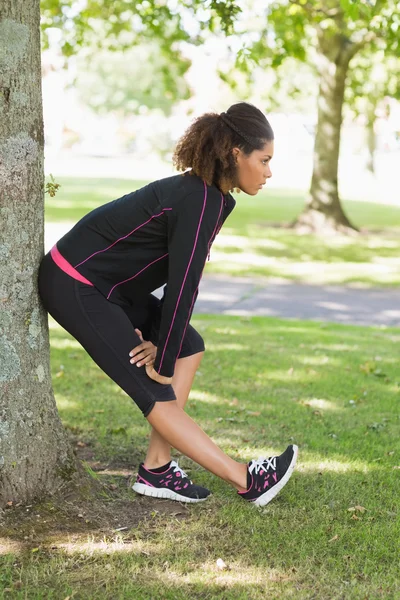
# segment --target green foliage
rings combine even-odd
[[[54,197],[61,186],[61,184],[57,183],[54,178],[52,174],[50,174],[50,177],[51,181],[46,183],[45,188],[45,193],[48,193],[50,197]]]
[[[77,76],[74,84],[84,103],[100,113],[116,112],[120,115],[131,115],[137,112],[140,107],[145,106],[150,109],[159,109],[165,114],[169,114],[176,100],[189,97],[189,88],[183,76],[191,62],[182,58],[176,61],[170,61],[166,55],[160,52],[157,43],[146,42],[140,46],[136,46],[124,52],[90,51],[83,57],[78,57],[78,63]]]

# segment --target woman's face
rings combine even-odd
[[[248,195],[256,195],[262,188],[266,182],[272,175],[270,167],[270,161],[272,160],[274,149],[274,142],[270,141],[265,143],[264,147],[260,150],[255,150],[249,155],[244,154],[242,150],[238,148],[233,148],[233,153],[236,160],[237,168],[237,180],[235,185]]]

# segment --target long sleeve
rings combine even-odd
[[[211,244],[217,232],[223,213],[224,198],[221,194],[211,193],[204,183],[204,194],[192,193],[178,201],[172,211],[168,215],[168,280],[163,304],[156,360],[154,366],[155,371],[161,375],[172,378],[177,357],[180,351],[184,335],[191,316],[196,298],[201,277]]]

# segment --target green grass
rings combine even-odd
[[[399,329],[365,328],[263,318],[195,317],[194,323],[206,340],[207,350],[188,403],[188,412],[233,459],[244,460],[280,452],[292,441],[300,446],[298,469],[280,495],[262,510],[243,502],[229,486],[183,457],[181,463],[195,481],[209,487],[214,495],[204,504],[190,507],[134,496],[122,474],[135,471],[145,452],[149,427],[130,399],[96,367],[77,343],[60,328],[52,324],[52,371],[59,412],[75,443],[86,444],[88,469],[98,470],[96,476],[103,480],[107,473],[96,465],[109,464],[120,494],[141,517],[136,525],[120,532],[92,529],[39,544],[35,551],[11,552],[3,558],[0,585],[12,591],[0,597],[22,599],[124,599],[147,600],[226,599],[329,600],[396,599],[400,598],[399,556],[400,376],[398,368]],[[228,565],[224,571],[217,568],[218,557]],[[129,525],[119,516],[116,525]],[[172,506],[169,515],[160,506]]]
[[[207,272],[252,276],[279,277],[287,280],[320,284],[335,283],[344,284],[359,283],[369,286],[391,286],[400,284],[400,207],[352,201],[343,201],[344,208],[352,221],[364,231],[357,237],[338,236],[322,238],[310,235],[299,235],[283,225],[291,223],[303,208],[304,198],[301,193],[284,190],[265,190],[254,198],[240,193],[237,197],[237,206],[227,221],[213,246],[211,260],[207,265]],[[59,179],[62,187],[55,197],[46,199],[46,218],[48,222],[75,222],[85,214],[102,203],[112,200],[141,186],[145,182],[104,179]]]

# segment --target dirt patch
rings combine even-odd
[[[76,480],[68,482],[52,496],[34,504],[28,505],[10,505],[4,511],[0,534],[3,538],[3,553],[18,551],[31,551],[36,548],[54,550],[65,545],[65,540],[74,543],[89,537],[94,542],[107,538],[111,539],[118,535],[128,541],[141,523],[157,515],[183,519],[191,516],[190,508],[184,504],[171,501],[139,496],[131,489],[137,470],[131,464],[114,458],[108,462],[93,461],[94,451],[89,445],[76,446],[77,457],[83,462],[82,472]]]

